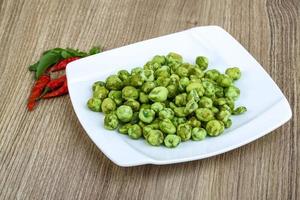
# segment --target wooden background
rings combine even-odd
[[[300,0],[138,0],[93,0],[89,1],[69,0],[0,0],[0,177],[0,199],[219,199],[300,199],[300,156],[299,117],[300,75],[299,18]],[[286,95],[292,107],[293,117],[288,123],[264,137],[248,145],[224,154],[203,160],[179,164],[162,166],[143,166],[128,168],[122,168],[115,165],[102,154],[84,132],[74,113],[68,96],[42,102],[34,112],[30,113],[26,111],[26,99],[33,83],[32,73],[27,70],[27,66],[37,60],[42,51],[55,47],[72,47],[86,49],[96,44],[102,44],[107,50],[135,42],[197,26],[212,24],[221,26],[238,39],[265,68]]]

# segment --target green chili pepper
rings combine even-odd
[[[36,68],[36,79],[38,79],[47,69],[48,68],[62,59],[62,58],[61,54],[56,53],[52,51],[50,51],[48,52],[42,56]]]

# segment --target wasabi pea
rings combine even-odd
[[[116,104],[111,98],[108,98],[104,99],[101,105],[102,112],[106,114],[111,112],[115,110],[116,110]]]
[[[151,109],[146,109],[142,108],[139,112],[139,119],[144,122],[146,123],[150,123],[154,120],[155,114],[155,112]]]
[[[198,56],[196,59],[196,63],[199,67],[200,69],[204,71],[205,70],[208,68],[208,63],[209,65],[208,60],[209,59],[203,56]]]
[[[182,141],[186,141],[190,139],[191,137],[191,126],[188,124],[180,124],[177,128],[177,135],[180,136]]]
[[[139,139],[142,135],[142,130],[140,126],[136,124],[132,125],[131,125],[128,130],[128,134],[130,138],[131,137],[133,139]]]
[[[127,86],[123,88],[122,91],[122,98],[124,98],[126,100],[130,99],[134,99],[134,100],[138,99],[139,95],[139,93],[137,89],[131,86]]]
[[[88,108],[93,111],[96,112],[100,112],[101,110],[101,103],[102,103],[101,99],[95,98],[90,98],[87,103]]]
[[[167,135],[164,140],[164,142],[165,146],[169,148],[173,148],[177,147],[180,143],[181,142],[181,138],[179,136],[175,135]]]
[[[128,130],[132,124],[128,123],[126,124],[122,124],[124,125],[119,126],[118,131],[119,133],[124,134],[128,134]]]
[[[110,113],[106,115],[104,119],[104,127],[109,130],[113,130],[118,128],[117,127],[119,126],[119,123],[117,115],[113,113]]]
[[[206,130],[204,128],[196,127],[192,129],[192,140],[197,141],[199,141],[205,139],[205,138],[207,134]]]
[[[208,135],[213,136],[217,136],[221,134],[224,130],[224,128],[225,128],[223,123],[217,120],[213,120],[209,121],[206,125],[206,130]]]
[[[158,146],[163,143],[164,139],[163,133],[159,130],[150,130],[146,139],[149,144],[153,146]]]
[[[127,122],[131,121],[131,120],[133,116],[133,112],[131,107],[129,106],[123,105],[119,107],[118,108],[116,112],[118,119],[123,122]]]
[[[170,119],[166,118],[167,119],[162,119],[164,120],[160,121],[159,126],[160,129],[163,133],[168,134],[175,134],[176,132],[176,127],[175,127]]]
[[[236,67],[234,67],[226,69],[225,73],[233,80],[237,80],[241,77],[241,73],[240,69]]]
[[[166,100],[167,100],[168,95],[168,91],[166,87],[165,87],[159,86],[161,87],[157,87],[152,90],[149,94],[149,99],[153,101],[154,102],[162,102]]]
[[[120,78],[116,75],[113,75],[109,76],[106,80],[106,88],[110,90],[118,90],[122,89],[123,85],[123,84]]]

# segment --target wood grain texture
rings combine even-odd
[[[94,0],[88,1],[72,0],[0,0],[0,142],[0,199],[223,199],[282,199],[295,200],[300,198],[300,140],[299,136],[300,88],[300,65],[299,20],[300,0],[294,0],[166,0],[162,1],[156,0]],[[41,102],[36,110],[31,113],[27,112],[25,105],[33,80],[32,74],[27,70],[27,66],[37,60],[42,51],[54,47],[72,47],[86,49],[95,44],[101,44],[110,49],[147,39],[197,26],[211,24],[222,26],[248,49],[277,83],[287,97],[292,107],[293,117],[288,123],[262,138],[245,146],[227,153],[207,159],[174,165],[158,166],[149,165],[130,168],[122,168],[113,164],[101,153],[84,132],[74,113],[68,96]]]

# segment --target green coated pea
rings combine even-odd
[[[184,77],[180,79],[179,82],[178,89],[180,92],[184,92],[186,89],[186,88],[190,83],[190,81],[188,77]]]
[[[196,127],[192,129],[192,139],[195,141],[199,141],[205,139],[205,138],[207,134],[206,130],[203,128]]]
[[[126,70],[120,70],[117,74],[120,79],[123,83],[123,85],[129,85],[130,83],[131,76],[129,72]]]
[[[218,114],[217,112],[216,118],[219,120],[224,122],[228,121],[228,120],[231,115],[231,113],[227,110],[221,110]]]
[[[199,102],[200,98],[196,89],[191,90],[188,94],[187,99],[188,101],[193,100],[196,102]]]
[[[173,148],[177,147],[180,143],[181,142],[181,138],[179,136],[175,135],[167,135],[164,140],[164,142],[165,146],[169,148]]]
[[[159,86],[167,87],[169,84],[171,79],[170,78],[162,77],[158,77],[155,82],[156,82],[156,85]]]
[[[193,116],[193,117],[190,118],[187,123],[192,127],[194,128],[195,127],[200,127],[201,126],[201,122],[198,120],[197,119],[197,118]]]
[[[153,120],[152,123],[149,124],[150,127],[152,127],[152,129],[159,129],[159,125],[160,119],[157,118]]]
[[[191,127],[190,125],[185,123],[186,124],[182,124],[178,125],[177,130],[177,135],[181,137],[180,138],[183,140],[181,141],[186,141],[190,139],[191,137]]]
[[[184,93],[177,95],[175,98],[175,102],[174,103],[178,106],[185,106],[187,103],[187,94],[185,93]]]
[[[155,114],[155,112],[151,109],[144,109],[144,108],[140,110],[139,113],[139,119],[142,121],[146,123],[150,123],[154,120]]]
[[[160,87],[155,87],[149,94],[149,99],[153,101],[154,102],[162,102],[166,100],[167,100],[168,92],[167,88],[166,87],[158,86]]]
[[[143,70],[143,68],[141,67],[136,67],[132,69],[131,72],[132,75],[139,74],[141,74]]]
[[[122,92],[121,91],[111,90],[108,95],[108,97],[112,99],[116,104],[117,105],[121,105],[123,102],[122,96]]]
[[[119,125],[119,123],[117,115],[113,113],[108,113],[110,114],[105,115],[104,122],[104,127],[109,130],[113,130],[117,128]]]
[[[181,63],[183,60],[182,56],[174,52],[170,52],[166,57],[168,62],[177,62]]]
[[[214,96],[216,91],[214,83],[213,83],[210,81],[205,80],[205,81],[202,82],[203,86],[205,89],[204,95],[210,97]]]
[[[159,119],[163,120],[164,119],[173,119],[174,115],[174,111],[170,108],[164,108],[160,111],[159,112]]]
[[[166,118],[162,120],[161,120],[159,124],[159,127],[162,132],[166,134],[175,134],[176,132],[176,128],[173,124],[171,120],[167,118]]]
[[[94,92],[95,91],[97,87],[101,87],[105,86],[105,82],[101,81],[97,81],[93,83],[95,84],[92,85],[92,91]]]
[[[216,80],[218,84],[222,87],[229,87],[232,83],[232,79],[228,76],[224,74],[222,74],[218,76],[217,80]]]
[[[241,73],[240,69],[236,67],[234,67],[226,69],[225,73],[233,80],[237,80],[240,79],[241,75]]]
[[[224,90],[221,86],[215,85],[214,89],[215,87],[215,93],[216,97],[219,97],[220,98],[224,96]]]
[[[162,66],[166,61],[166,60],[165,56],[163,56],[157,55],[153,57],[152,62],[161,64]]]
[[[209,62],[208,64],[208,59],[206,57],[202,56],[198,56],[196,59],[196,63],[199,67],[200,69],[204,71],[205,70],[207,69]]]
[[[133,114],[132,108],[131,107],[126,105],[121,105],[123,106],[118,107],[116,113],[119,120],[123,122],[127,122],[131,121]]]
[[[116,75],[113,75],[109,76],[106,80],[106,88],[110,90],[121,90],[123,86],[122,80]]]
[[[173,85],[178,86],[180,78],[177,74],[171,74],[170,79],[170,84]]]
[[[97,98],[90,98],[87,103],[88,108],[93,111],[96,112],[100,112],[101,110],[101,106],[102,100]]]
[[[123,88],[122,91],[122,98],[126,100],[131,99],[138,99],[139,95],[139,93],[137,89],[131,86],[127,86]]]
[[[213,105],[220,106],[227,104],[227,99],[225,98],[219,98],[215,99],[213,103],[215,104]]]
[[[195,89],[197,92],[199,96],[203,96],[203,95],[205,91],[205,90],[202,84],[197,82],[193,82],[189,84],[186,88],[186,92],[188,92],[188,93]]]
[[[247,110],[247,108],[243,106],[239,106],[241,107],[237,107],[233,112],[233,115],[239,115],[245,113]]]
[[[142,130],[140,126],[136,124],[134,124],[130,126],[128,130],[128,134],[130,138],[131,137],[133,139],[139,139],[142,135]]]
[[[173,109],[175,116],[180,117],[185,117],[187,115],[186,111],[186,107],[177,107]]]
[[[226,104],[225,104],[221,106],[219,106],[219,110],[222,111],[220,110],[225,110],[231,113],[232,111],[230,107]]]
[[[159,130],[150,130],[146,139],[149,144],[154,146],[158,146],[162,144],[164,140],[164,138],[163,133]]]
[[[130,82],[131,86],[138,87],[142,86],[145,80],[144,79],[142,75],[137,73],[136,74],[132,74],[131,77]]]
[[[170,70],[169,66],[162,66],[162,67],[156,70],[154,74],[157,79],[159,77],[166,78],[170,77]]]
[[[125,124],[124,124],[120,126],[119,125],[118,131],[119,133],[124,134],[128,134],[128,130],[132,124],[128,123],[127,123]]]
[[[182,65],[180,66],[176,69],[176,74],[182,78],[183,77],[188,77],[189,75],[189,69],[186,67]]]
[[[151,90],[155,88],[157,86],[155,82],[146,82],[142,85],[141,90],[141,91],[147,94],[151,92]]]
[[[206,130],[208,135],[213,136],[217,136],[221,134],[224,130],[224,126],[223,123],[217,120],[213,120],[209,121],[206,125]]]
[[[214,114],[210,109],[206,108],[199,108],[195,111],[196,115],[196,116],[198,120],[206,122],[211,120],[214,119]]]
[[[158,113],[163,109],[165,108],[164,104],[163,104],[160,102],[156,102],[151,105],[151,109],[157,113]]]
[[[148,125],[147,125],[143,127],[142,126],[143,131],[144,132],[142,132],[145,139],[148,137],[150,131],[153,130],[152,126]]]
[[[177,125],[183,124],[187,122],[187,119],[184,117],[175,117],[171,120],[173,124],[177,127],[179,126]]]
[[[95,88],[94,92],[93,93],[93,97],[96,98],[103,100],[104,99],[108,96],[109,91],[103,86],[101,86],[97,85]]]
[[[161,64],[156,62],[150,61],[148,62],[144,65],[144,69],[147,69],[154,70],[154,71],[161,67]]]
[[[116,103],[110,98],[105,98],[102,103],[101,106],[102,112],[106,114],[111,112],[115,110],[116,110]]]
[[[213,102],[212,99],[205,96],[204,96],[200,98],[199,103],[199,107],[202,108],[211,108],[213,106]]]
[[[225,128],[230,128],[232,125],[232,121],[233,120],[229,119],[225,122],[224,123]]]
[[[216,80],[217,80],[220,74],[220,72],[219,71],[215,69],[210,69],[212,70],[207,70],[205,73],[204,77],[215,81]]]
[[[144,69],[141,74],[142,77],[144,81],[154,81],[154,74],[153,70],[148,69]]]
[[[227,100],[227,104],[230,108],[232,112],[233,110],[234,112],[235,104],[234,100],[228,98],[225,100]]]
[[[189,72],[190,75],[194,75],[195,76],[193,77],[198,79],[204,77],[204,73],[200,68],[196,67],[192,67]]]
[[[131,107],[133,111],[139,111],[140,107],[140,103],[138,101],[131,99],[127,100],[125,103],[124,101],[124,105],[127,105]]]
[[[196,103],[192,98],[192,100],[188,101],[187,105],[186,103],[185,112],[187,114],[189,114],[195,111],[198,107],[197,101]]]
[[[229,87],[225,89],[225,96],[230,99],[235,100],[237,100],[240,95],[240,91],[239,88],[236,87],[232,85],[230,86]]]

